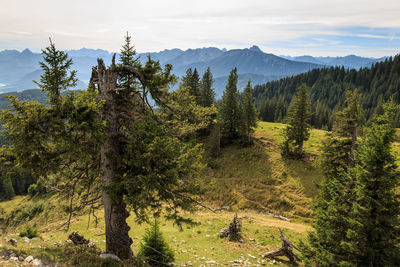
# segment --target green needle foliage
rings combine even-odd
[[[399,182],[400,174],[395,163],[395,158],[391,150],[391,146],[394,141],[396,131],[394,127],[394,123],[395,115],[399,107],[395,105],[393,99],[383,105],[385,113],[376,117],[371,127],[365,130],[365,134],[355,155],[355,166],[353,175],[355,180],[355,200],[349,218],[350,227],[346,234],[347,239],[343,245],[351,256],[347,262],[347,266],[398,266],[400,261],[399,238],[399,227],[400,223],[399,219],[400,211],[399,197],[396,192]]]
[[[254,99],[251,84],[249,80],[248,82],[241,97],[242,113],[242,119],[243,135],[247,136],[247,141],[250,142],[251,140],[251,134],[253,130],[254,129],[252,128],[257,126],[257,121],[258,113],[254,104]]]
[[[310,131],[310,127],[309,123],[310,115],[310,101],[307,94],[307,86],[303,83],[297,90],[297,92],[292,101],[289,108],[289,112],[287,120],[288,125],[285,131],[285,139],[281,147],[282,152],[282,156],[286,158],[301,158],[304,156],[303,147],[304,142],[309,139]]]
[[[309,234],[308,239],[310,246],[303,249],[304,254],[308,263],[313,262],[320,266],[337,266],[342,262],[349,259],[348,251],[342,242],[347,239],[346,232],[349,227],[349,214],[352,208],[352,204],[355,200],[354,195],[354,181],[349,174],[349,168],[353,166],[353,159],[352,155],[355,149],[355,142],[357,139],[357,129],[361,119],[360,96],[357,91],[352,92],[348,92],[346,100],[347,106],[343,111],[337,113],[334,132],[330,133],[323,147],[322,164],[325,178],[320,186],[319,193],[314,206],[316,217],[316,221],[314,225],[315,231]]]
[[[240,135],[241,119],[241,114],[239,98],[239,93],[237,87],[238,76],[237,73],[237,68],[234,68],[231,72],[228,79],[228,83],[222,97],[222,100],[219,107],[219,112],[221,127],[222,135],[231,141],[236,138]]]
[[[214,82],[212,73],[211,72],[209,67],[208,67],[202,78],[201,82],[200,83],[200,105],[204,107],[211,107],[214,103],[215,105],[215,94],[213,86],[212,88]]]
[[[147,263],[151,266],[158,267],[172,266],[174,259],[174,254],[168,245],[163,236],[161,232],[159,227],[159,223],[156,218],[154,222],[151,227],[152,228],[147,229],[144,238],[143,237],[144,242],[141,246],[139,252],[139,256],[144,258]]]
[[[57,50],[54,44],[49,38],[50,42],[50,46],[42,50],[43,56],[44,61],[40,62],[40,65],[44,73],[41,75],[40,82],[35,82],[43,91],[47,92],[51,102],[54,103],[58,101],[60,97],[61,90],[65,90],[76,85],[77,80],[76,75],[76,71],[71,71],[68,75],[68,72],[72,64],[73,64],[72,59],[68,58],[68,54],[63,51]]]

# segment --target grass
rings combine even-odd
[[[194,266],[200,266],[210,259],[230,267],[232,260],[248,261],[254,264],[261,263],[260,255],[270,250],[279,248],[281,244],[278,234],[279,229],[283,229],[284,233],[295,245],[304,238],[312,228],[313,214],[311,207],[312,201],[317,193],[316,185],[322,178],[320,158],[322,145],[326,135],[325,131],[312,129],[310,139],[305,143],[304,150],[308,157],[301,161],[283,160],[280,155],[279,144],[283,141],[282,132],[285,126],[284,124],[260,122],[254,134],[255,140],[254,146],[244,147],[233,145],[222,148],[220,157],[207,159],[210,166],[200,181],[206,190],[205,198],[207,205],[215,208],[228,205],[232,210],[215,213],[200,211],[189,215],[199,223],[194,226],[184,226],[182,231],[170,222],[162,221],[160,226],[165,238],[175,253],[176,264],[186,264],[190,263]],[[18,239],[18,249],[24,256],[31,255],[58,264],[86,266],[109,266],[87,249],[64,246],[55,248],[53,243],[64,242],[71,231],[77,231],[95,243],[99,249],[105,249],[104,223],[102,210],[96,213],[100,220],[97,227],[91,222],[88,228],[88,215],[82,214],[74,217],[71,228],[67,234],[64,230],[66,215],[61,209],[56,196],[45,198],[32,198],[19,196],[10,201],[0,203],[0,219],[12,216],[23,220],[10,225],[5,235]],[[228,226],[236,212],[243,220],[244,243],[233,243],[218,237],[220,229]],[[133,240],[132,250],[137,253],[144,234],[149,225],[136,223],[132,215],[127,221],[131,228],[130,235]],[[32,239],[30,244],[24,243],[17,234],[29,225],[38,229],[40,237]],[[268,213],[283,215],[290,218],[291,223],[270,217]],[[398,160],[400,158],[400,143],[394,143],[393,150]],[[1,237],[0,249],[9,248]],[[274,266],[288,266],[283,259]],[[267,265],[272,264],[272,260],[263,260]],[[73,262],[76,258],[80,259],[80,263]]]

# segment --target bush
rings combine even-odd
[[[16,225],[22,222],[31,220],[32,219],[39,214],[43,212],[44,208],[44,204],[42,202],[38,202],[31,205],[25,206],[20,207],[12,211],[11,212],[6,221],[7,226],[8,225]]]
[[[48,193],[49,190],[48,190],[46,185],[40,178],[36,184],[31,184],[28,189],[28,193],[31,197],[44,195]]]
[[[148,263],[152,266],[158,267],[159,266],[172,266],[172,262],[174,261],[174,256],[173,252],[168,245],[166,241],[165,241],[159,228],[159,224],[156,219],[151,228],[147,229],[144,238],[144,244],[141,245],[139,252],[139,256],[145,259],[147,263]]]
[[[30,239],[34,238],[39,236],[37,230],[38,229],[33,228],[29,226],[26,229],[19,233],[20,237],[28,237]]]

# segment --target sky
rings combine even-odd
[[[342,56],[352,54],[370,57],[379,57],[399,54],[400,48],[400,0],[337,0],[331,1],[321,0],[152,0],[14,0],[0,0],[0,50],[10,49],[22,50],[28,48],[37,53],[48,44],[48,37],[52,38],[58,48],[64,50],[86,48],[119,51],[127,30],[132,37],[138,52],[151,52],[175,48],[186,49],[190,48],[213,47],[232,49],[249,47],[253,45],[259,46],[264,52],[282,55]]]

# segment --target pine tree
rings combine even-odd
[[[256,108],[254,104],[254,99],[252,91],[252,89],[250,81],[248,81],[247,85],[245,88],[241,98],[242,112],[242,122],[244,135],[246,135],[249,143],[251,140],[251,136],[252,128],[257,126],[257,118],[258,116]]]
[[[237,68],[234,68],[231,72],[228,79],[228,83],[222,97],[222,100],[220,105],[219,112],[222,134],[227,137],[231,140],[239,136],[239,132],[241,124],[241,117],[239,97],[239,93],[237,89],[237,78],[238,80],[237,72]]]
[[[354,199],[354,181],[349,173],[353,158],[350,156],[355,150],[355,145],[352,141],[357,138],[357,129],[361,119],[361,111],[359,106],[360,98],[356,90],[355,92],[348,92],[346,100],[347,106],[343,111],[338,112],[333,133],[329,134],[327,140],[324,144],[322,162],[324,176],[314,208],[316,216],[316,221],[314,225],[315,231],[310,233],[308,237],[310,247],[303,249],[304,254],[308,261],[312,261],[319,266],[337,266],[351,258],[346,247],[342,243],[347,239],[346,232],[349,227],[349,214],[351,210]]]
[[[366,129],[364,136],[355,155],[355,168],[353,174],[355,181],[355,199],[350,215],[350,227],[346,234],[348,240],[343,244],[351,256],[347,263],[354,266],[398,266],[400,261],[399,240],[399,225],[400,205],[398,194],[396,193],[399,183],[400,176],[391,147],[394,140],[396,131],[393,125],[394,116],[399,107],[391,100],[383,105],[385,111],[383,115],[377,116],[371,127]]]
[[[307,93],[307,88],[306,84],[302,84],[297,90],[296,94],[293,99],[291,103],[289,108],[289,112],[287,120],[288,125],[285,130],[285,140],[281,146],[282,152],[283,157],[304,157],[303,149],[304,141],[308,140],[310,133],[310,127],[309,123],[310,115],[310,102]]]
[[[139,256],[143,257],[150,266],[159,267],[172,266],[172,262],[174,261],[174,254],[168,245],[163,236],[161,232],[159,227],[159,223],[156,218],[154,222],[151,227],[152,228],[147,229],[144,238],[143,237],[144,242],[141,246],[139,252]]]
[[[192,71],[192,70],[190,67],[186,72],[186,77],[185,75],[182,79],[183,81],[182,85],[188,87],[189,87],[189,91],[190,95],[194,96],[197,104],[200,104],[201,99],[200,90],[200,78],[198,72],[196,68]]]
[[[212,88],[214,80],[211,72],[209,67],[208,67],[202,78],[201,82],[200,83],[200,104],[204,107],[211,107],[215,102],[215,93],[213,88]]]
[[[75,87],[78,80],[76,77],[76,71],[72,70],[69,74],[68,71],[72,64],[73,64],[72,59],[68,58],[68,54],[63,51],[57,50],[54,44],[49,37],[50,42],[50,46],[46,47],[42,52],[44,61],[39,63],[44,73],[42,74],[39,82],[34,81],[43,91],[47,92],[51,102],[55,103],[59,101],[60,95],[61,90],[65,90],[71,87]]]
[[[115,54],[111,64],[108,68],[100,58],[97,66],[92,68],[92,76],[88,90],[56,95],[51,88],[60,88],[60,82],[48,81],[49,84],[58,84],[53,87],[43,83],[49,96],[55,96],[49,105],[43,105],[37,102],[21,101],[16,97],[9,96],[13,109],[1,113],[6,138],[13,146],[6,147],[16,159],[17,164],[28,170],[36,177],[47,177],[51,174],[57,177],[70,202],[68,209],[72,211],[89,203],[99,206],[101,200],[104,206],[106,246],[106,252],[115,254],[122,259],[131,259],[133,255],[129,233],[130,228],[126,221],[129,214],[127,208],[130,207],[140,222],[147,221],[150,214],[162,214],[179,225],[192,220],[181,216],[181,210],[193,210],[198,202],[201,191],[194,178],[198,175],[203,167],[201,163],[202,149],[200,145],[185,143],[176,136],[180,136],[167,120],[179,121],[181,113],[174,116],[161,116],[162,109],[156,112],[147,104],[146,95],[151,96],[159,107],[164,106],[172,98],[168,90],[169,85],[177,80],[171,73],[172,65],[166,65],[163,69],[159,62],[149,59],[143,67],[140,63],[137,67],[122,65],[115,65]],[[203,107],[201,111],[192,111],[191,124],[187,127],[182,123],[184,131],[187,135],[198,129],[194,125],[198,120],[200,127],[208,123],[212,109]],[[132,74],[139,86],[127,90],[119,84],[120,73]],[[139,98],[143,99],[139,107],[135,106]],[[202,122],[201,116],[207,117],[207,123]],[[76,202],[83,201],[73,206],[73,196]],[[57,55],[64,53],[55,51]],[[189,105],[183,109],[193,107]]]
[[[137,67],[140,65],[140,61],[136,56],[135,58],[136,52],[135,48],[132,44],[131,41],[131,37],[127,31],[127,33],[125,37],[125,43],[122,47],[121,51],[120,52],[120,58],[119,56],[120,65],[124,65],[128,66]],[[119,76],[119,81],[122,87],[128,89],[128,90],[133,88],[136,84],[136,80],[134,75],[129,73],[121,73]]]

